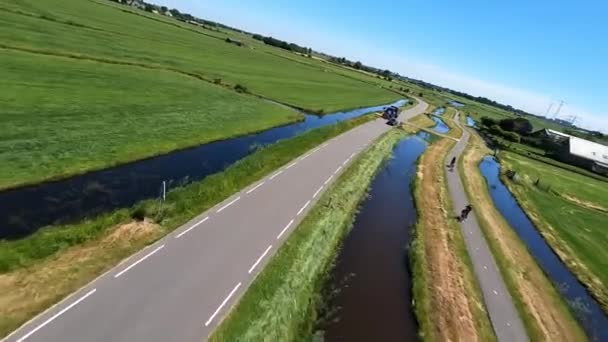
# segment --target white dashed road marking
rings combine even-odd
[[[18,339],[17,342],[21,342],[25,340],[30,337],[30,336],[61,315],[84,300],[91,295],[96,292],[96,289],[94,288],[81,297],[77,300],[48,319],[29,332],[25,335]]]
[[[323,188],[323,186],[320,186],[318,190],[313,194],[312,198],[315,198],[320,192]]]
[[[203,219],[190,227],[182,232],[175,236],[175,238],[179,238],[187,233],[191,230],[198,226],[199,225],[203,223],[209,219],[209,216],[208,216]]]
[[[240,200],[240,196],[236,198],[219,209],[218,208],[217,213],[219,213],[233,204],[239,200]]]
[[[282,170],[281,170],[277,172],[268,178],[271,180],[274,179],[274,178],[279,175],[284,171]]]
[[[256,261],[251,267],[248,271],[248,272],[250,275],[255,268],[261,261],[266,255],[270,250],[272,247],[272,245],[269,245],[265,251],[263,253]]]
[[[120,272],[115,275],[114,278],[118,278],[119,277],[135,266],[142,262],[146,259],[154,254],[163,248],[164,248],[165,244],[161,245],[132,264]]]
[[[205,324],[205,326],[207,326],[212,322],[215,317],[219,312],[226,304],[233,295],[238,289],[241,285],[240,281],[228,295],[216,310],[207,321]]]
[[[278,235],[276,238],[277,240],[281,238],[281,237],[288,228],[293,224],[294,220],[292,219],[283,229]]]
[[[249,194],[257,189],[261,186],[264,185],[265,182],[262,182],[260,183],[253,188],[247,191],[246,193]]]
[[[297,213],[296,216],[300,215],[304,210],[310,203],[310,201],[309,199]]]

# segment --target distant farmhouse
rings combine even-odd
[[[547,138],[552,140],[558,144],[559,148],[555,152],[557,158],[564,162],[586,168],[601,174],[608,175],[608,146],[580,138],[557,131],[549,129],[541,129],[531,135],[541,138]]]

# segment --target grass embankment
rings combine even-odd
[[[424,341],[464,340],[471,341],[491,341],[496,339],[484,306],[482,296],[473,271],[460,228],[454,218],[446,180],[444,162],[445,156],[454,144],[454,140],[443,138],[429,146],[419,161],[414,193],[418,216],[415,231],[415,238],[411,248],[413,275],[413,291],[415,302],[415,310],[420,326],[419,334]],[[446,122],[454,131],[459,131],[449,118]]]
[[[401,127],[408,133],[415,133],[419,131],[419,128],[429,128],[434,126],[435,122],[426,114],[419,114],[407,121],[402,123]]]
[[[516,233],[509,225],[493,204],[486,182],[479,169],[479,164],[484,156],[491,152],[476,133],[471,132],[469,144],[459,162],[460,173],[470,202],[475,209],[473,212],[476,216],[501,272],[528,334],[533,341],[585,341],[586,337],[557,290],[543,272]]]
[[[5,335],[30,318],[90,281],[95,277],[117,264],[120,260],[158,239],[192,218],[310,149],[339,134],[373,119],[372,114],[330,126],[316,129],[266,147],[246,157],[220,173],[209,176],[202,180],[169,192],[161,209],[157,201],[144,201],[129,209],[122,209],[78,224],[43,228],[27,238],[12,241],[0,240],[0,336]],[[144,222],[135,222],[131,216],[147,216]]]
[[[0,140],[0,189],[64,177],[154,155],[176,149],[259,130],[293,121],[298,117],[288,110],[264,101],[250,93],[311,110],[329,112],[340,109],[387,103],[403,97],[385,89],[327,69],[324,63],[312,60],[305,64],[268,53],[272,48],[252,40],[243,47],[228,43],[223,38],[235,35],[207,30],[172,19],[104,1],[61,0],[25,1],[8,0],[0,2],[0,100],[2,104]],[[239,94],[233,89],[238,83],[246,92]]]
[[[589,290],[602,306],[604,311],[608,312],[608,251],[608,223],[608,188],[605,182],[530,159],[514,153],[502,152],[499,158],[505,169],[515,170],[519,177],[515,183],[503,176],[504,181],[545,239],[560,258]]]
[[[310,337],[315,319],[315,310],[324,277],[336,253],[343,238],[348,232],[359,203],[366,193],[368,186],[384,159],[389,156],[394,144],[405,135],[403,131],[394,129],[385,134],[374,144],[360,155],[323,195],[319,201],[259,275],[240,301],[211,337],[211,341],[291,341]]]

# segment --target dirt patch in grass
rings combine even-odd
[[[162,232],[158,225],[145,220],[116,226],[101,238],[82,245],[71,247],[66,250],[30,267],[22,268],[8,273],[0,274],[0,336],[4,336],[30,318],[89,282],[121,260],[160,236]]]
[[[473,133],[471,137],[471,144],[464,153],[462,160],[462,170],[461,175],[470,200],[473,205],[481,227],[495,257],[521,317],[532,340],[571,341],[585,341],[585,336],[557,291],[538,265],[523,243],[494,206],[485,181],[479,170],[478,166],[483,157],[490,152],[482,143],[481,138]]]
[[[414,260],[414,294],[416,302],[416,311],[421,327],[421,334],[424,340],[435,341],[483,341],[495,339],[469,264],[463,257],[466,253],[461,233],[450,217],[449,199],[443,167],[444,156],[454,143],[448,139],[443,139],[429,147],[419,162],[415,195],[419,216],[416,228],[416,239],[413,246]]]

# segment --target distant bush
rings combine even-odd
[[[517,133],[513,132],[503,132],[503,137],[508,140],[519,143],[520,141],[520,137]]]
[[[503,130],[515,132],[521,135],[527,135],[533,131],[533,127],[529,120],[519,117],[517,118],[509,118],[500,120],[499,124]]]
[[[220,78],[215,78],[213,81],[214,84],[221,85],[222,83],[222,79]]]
[[[244,86],[239,84],[237,84],[234,86],[234,90],[235,90],[240,93],[248,93],[248,89]]]
[[[498,121],[489,117],[485,116],[481,118],[481,122],[482,126],[490,127],[498,124]]]
[[[133,208],[130,213],[131,218],[132,218],[137,221],[143,221],[146,215],[146,211],[144,207],[142,206],[137,206]]]

